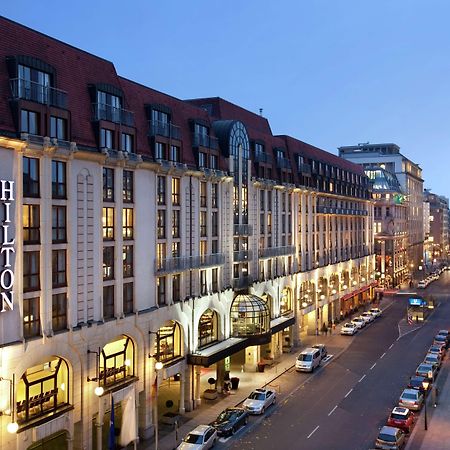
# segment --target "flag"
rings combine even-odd
[[[109,433],[108,446],[108,450],[114,450],[116,449],[115,440],[115,426],[114,405],[114,399],[112,395],[111,396],[111,405],[110,424]]]
[[[413,317],[410,315],[408,315],[407,320],[408,320],[408,324],[411,325],[413,324]]]
[[[131,388],[122,402],[123,411],[122,416],[121,433],[119,439],[119,443],[122,447],[126,446],[137,439],[136,413],[135,394],[135,389],[133,384]]]

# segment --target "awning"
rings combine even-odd
[[[271,333],[274,334],[286,328],[295,324],[295,318],[292,314],[292,316],[284,316],[271,320],[270,324],[271,328]]]

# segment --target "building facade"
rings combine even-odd
[[[339,147],[339,155],[347,160],[366,167],[376,164],[394,174],[397,178],[403,191],[407,197],[408,247],[408,262],[411,272],[414,276],[418,276],[420,271],[418,267],[423,265],[424,235],[423,228],[423,187],[422,170],[419,165],[413,162],[400,153],[400,147],[395,144],[390,143],[386,144],[373,144],[365,143],[354,146],[347,146]]]
[[[118,76],[113,64],[0,17],[3,32],[0,38],[0,172],[3,234],[0,277],[2,308],[0,316],[0,447],[17,450],[38,448],[106,449],[112,402],[121,445],[138,436],[144,439],[153,435],[155,422],[169,412],[184,413],[201,403],[208,376],[213,375],[220,390],[226,374],[257,370],[258,363],[273,361],[297,345],[303,333],[316,334],[323,323],[332,323],[372,298],[375,279],[373,248],[373,209],[368,180],[361,167],[293,138],[273,135],[266,119],[218,98],[182,101]]]

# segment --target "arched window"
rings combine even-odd
[[[270,331],[270,315],[266,302],[257,296],[249,294],[238,294],[231,305],[231,310],[230,314],[232,335],[234,337],[242,337],[267,333]]]
[[[37,417],[50,416],[60,409],[69,405],[69,371],[67,363],[61,358],[56,356],[50,358],[35,366],[28,368],[19,381],[17,389],[16,402],[17,422],[21,424]]]
[[[99,373],[99,381],[101,385],[106,386],[123,381],[128,378],[134,376],[134,346],[132,340],[126,336],[122,336],[116,340],[105,345],[101,351]]]
[[[168,321],[165,325],[160,328],[157,333],[154,353],[157,360],[164,363],[178,358],[182,356],[182,334],[180,325],[174,321]]]
[[[280,314],[282,315],[286,315],[292,313],[293,310],[292,305],[292,293],[290,288],[286,287],[287,288],[284,288],[281,294],[280,303]]]
[[[261,299],[265,301],[267,306],[269,310],[269,316],[270,318],[274,318],[274,306],[273,297],[269,294],[263,294],[261,297]]]
[[[207,309],[200,318],[198,329],[199,338],[198,339],[198,347],[200,348],[210,344],[218,340],[218,314],[210,309]]]

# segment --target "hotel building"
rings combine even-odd
[[[2,307],[0,317],[0,447],[7,449],[106,449],[113,398],[118,441],[125,445],[133,429],[144,440],[154,433],[155,416],[194,409],[203,400],[206,368],[213,372],[219,392],[227,372],[255,371],[261,362],[269,364],[296,347],[304,333],[316,334],[323,323],[333,323],[352,309],[372,299],[374,283],[373,207],[367,177],[359,166],[289,136],[274,136],[266,119],[219,98],[180,100],[119,76],[112,63],[0,17],[0,161],[2,242],[0,273]]]

